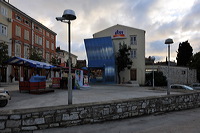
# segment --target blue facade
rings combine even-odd
[[[113,43],[111,37],[104,37],[100,38],[84,39],[88,61],[88,66],[91,71],[90,81],[93,82],[111,83],[115,83],[116,82],[115,61],[115,57]]]

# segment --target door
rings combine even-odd
[[[136,81],[137,79],[137,70],[135,69],[131,69],[130,72],[130,77],[131,81]]]

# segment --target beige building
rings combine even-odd
[[[8,45],[8,55],[11,56],[11,50],[12,52],[11,46],[12,46],[11,42],[12,36],[12,9],[6,4],[8,3],[2,2],[2,0],[0,2],[0,43],[4,43]],[[2,78],[2,82],[8,81],[8,76],[6,76],[11,70],[11,66],[8,66],[7,69],[1,66],[0,67],[0,75]]]
[[[123,41],[129,47],[131,48],[131,53],[130,58],[132,59],[133,63],[130,70],[128,69],[125,70],[120,73],[122,83],[123,82],[130,82],[130,81],[135,84],[137,84],[144,85],[145,81],[145,31],[143,30],[130,27],[117,24],[111,27],[96,33],[92,36],[95,38],[104,37],[111,37],[114,44],[114,53],[118,52],[119,48],[119,43],[123,44]]]
[[[64,50],[61,50],[59,46],[57,49],[58,49],[57,52],[58,59],[60,59],[60,62],[62,66],[68,66],[68,64],[66,64],[68,60],[69,54],[70,53]],[[79,57],[71,53],[71,62],[73,67],[75,67],[77,63],[77,58]]]

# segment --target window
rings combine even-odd
[[[7,8],[6,8],[2,6],[1,7],[1,13],[2,15],[7,17],[8,13]]]
[[[16,15],[16,19],[21,21],[21,17],[18,15]]]
[[[46,48],[49,48],[49,42],[50,41],[46,40]]]
[[[51,35],[51,38],[54,39],[54,37],[55,36]]]
[[[38,30],[39,30],[39,27],[35,26],[35,29]]]
[[[38,44],[41,45],[42,45],[42,37],[39,37],[38,40]]]
[[[15,49],[15,56],[17,57],[21,57],[21,45],[17,43],[14,45],[16,46]]]
[[[133,45],[137,45],[137,42],[136,35],[131,35],[130,38],[130,44]]]
[[[30,31],[26,30],[24,32],[24,38],[25,40],[29,40],[29,32]]]
[[[38,35],[35,35],[35,43],[38,44]]]
[[[25,24],[29,25],[29,21],[25,20],[24,21]]]
[[[182,75],[185,75],[186,73],[187,72],[183,70],[182,73]]]
[[[20,27],[16,25],[16,27],[15,31],[16,29],[15,34],[16,36],[21,37],[21,27]]]
[[[24,47],[24,58],[28,59],[29,55],[29,47],[30,46],[26,45]]]
[[[137,56],[137,52],[136,54],[137,50],[135,49],[133,50],[131,50],[131,58],[136,58]]]
[[[35,35],[35,43],[41,45],[42,45],[42,37],[41,37],[37,35]]]
[[[39,31],[42,32],[42,30],[43,29],[39,28]]]
[[[7,29],[8,31],[7,26],[0,24],[0,34],[6,36],[7,36]]]
[[[47,32],[46,31],[46,36],[49,37],[49,33]]]
[[[54,50],[54,43],[51,44],[51,49]]]

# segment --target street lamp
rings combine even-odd
[[[168,85],[167,91],[167,95],[170,95],[170,72],[169,68],[170,64],[170,44],[174,43],[172,39],[170,38],[169,38],[165,40],[165,44],[169,45],[168,46],[168,74],[167,83],[168,81],[167,87]]]
[[[153,61],[153,89],[155,85],[154,84],[154,78],[155,80],[154,75],[154,65],[155,57],[153,56],[151,56],[151,60]]]
[[[72,103],[72,84],[71,69],[71,48],[70,44],[71,46],[70,42],[71,44],[70,35],[70,28],[71,20],[75,20],[76,18],[75,12],[72,10],[68,9],[66,10],[65,10],[62,16],[63,17],[56,17],[56,20],[59,21],[66,23],[68,23],[68,45],[69,43],[68,48],[69,51],[68,58],[69,71],[68,78],[68,104],[71,105]]]

